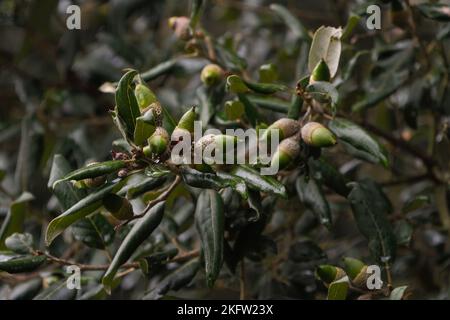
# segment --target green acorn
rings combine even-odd
[[[363,262],[357,259],[349,257],[345,257],[343,260],[344,264],[344,267],[345,271],[354,285],[357,287],[362,288],[366,287],[366,284],[368,276],[369,276],[366,271],[367,269],[367,265]]]
[[[148,146],[150,150],[144,148],[144,154],[147,153],[146,155],[150,153],[151,154],[160,155],[166,151],[168,147],[169,143],[169,136],[166,130],[162,127],[157,127],[155,131],[152,135],[148,140]]]
[[[179,141],[181,136],[182,137],[189,134],[190,136],[194,131],[194,123],[196,119],[196,117],[195,106],[190,109],[182,116],[173,132],[172,131],[171,140],[174,141]]]
[[[282,141],[278,146],[278,147],[272,158],[271,162],[271,166],[275,166],[278,163],[279,170],[283,170],[296,158],[297,158],[300,153],[300,145],[298,140],[295,136]]]
[[[326,284],[328,284],[338,280],[344,277],[346,274],[344,270],[338,267],[330,265],[319,265],[316,270],[316,273],[319,278]]]
[[[314,68],[311,74],[310,79],[310,84],[311,84],[318,81],[325,81],[329,82],[331,78],[329,67],[323,59],[322,58]]]
[[[336,144],[336,138],[332,132],[320,123],[314,122],[310,122],[303,126],[301,130],[301,134],[302,138],[306,144],[317,147],[327,147]]]
[[[169,26],[174,32],[177,37],[181,40],[187,41],[188,40],[192,38],[192,31],[189,25],[190,25],[190,20],[189,18],[184,16],[179,16],[181,17],[173,17],[169,18],[168,22]]]
[[[283,118],[278,120],[271,124],[263,134],[261,139],[268,141],[270,144],[270,138],[273,131],[276,130],[279,132],[279,139],[282,140],[291,136],[295,134],[299,131],[300,127],[299,122],[293,119],[287,118]]]
[[[125,198],[119,196],[115,194],[107,194],[103,199],[103,205],[107,211],[111,213],[116,219],[121,220],[127,220],[131,219],[134,215],[132,206],[130,202]]]
[[[210,86],[214,85],[218,83],[222,80],[224,76],[224,72],[222,68],[216,64],[208,64],[202,69],[201,76],[201,80],[206,86]]]
[[[156,95],[154,94],[152,90],[143,84],[140,83],[136,85],[134,92],[137,101],[139,106],[139,109],[142,111],[148,107],[153,103],[158,101],[157,100]]]
[[[202,150],[202,156],[203,154],[203,150],[208,146],[212,145],[209,150],[215,150],[211,152],[212,159],[208,157],[204,158],[204,159],[208,164],[212,164],[214,161],[215,151],[223,152],[222,160],[225,162],[227,156],[227,152],[234,152],[237,142],[237,137],[234,136],[221,134],[217,135],[209,134],[204,136],[197,141],[195,145],[196,150]]]

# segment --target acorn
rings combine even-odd
[[[162,154],[167,150],[169,143],[169,136],[166,130],[162,127],[157,127],[152,135],[148,140],[148,146],[150,150],[146,149],[145,152],[143,149],[144,155],[146,151],[147,153],[148,154],[160,155]]]
[[[132,206],[130,202],[125,198],[112,193],[106,195],[103,199],[103,205],[107,211],[111,213],[116,219],[121,220],[127,220],[131,219],[134,215]]]
[[[282,170],[289,166],[295,158],[297,158],[300,153],[300,145],[298,140],[295,136],[282,141],[278,146],[278,147],[272,158],[271,162],[271,166],[278,164],[278,170]]]
[[[222,158],[225,163],[226,157],[228,152],[234,152],[236,145],[237,141],[237,137],[234,136],[221,134],[217,135],[209,134],[204,136],[197,141],[195,145],[195,150],[202,150],[202,156],[204,156],[203,152],[205,148],[213,144],[208,150],[211,150],[212,159],[207,156],[203,158],[207,164],[211,164],[215,162],[214,161],[215,152],[223,152],[223,156]]]
[[[352,282],[356,287],[362,288],[366,287],[366,283],[369,275],[368,275],[366,271],[367,269],[367,265],[363,262],[357,259],[349,257],[345,257],[343,260],[344,264],[344,269],[347,274]]]
[[[331,131],[321,124],[316,122],[309,122],[301,128],[301,134],[302,138],[306,144],[317,147],[327,147],[336,144],[336,137]]]
[[[325,61],[321,59],[314,68],[311,74],[310,79],[310,84],[311,84],[318,81],[324,81],[329,82],[331,78],[331,76],[329,68]]]
[[[154,94],[152,90],[143,84],[140,83],[136,85],[134,92],[140,110],[142,111],[148,107],[153,103],[158,101],[157,100],[156,95]]]
[[[224,76],[224,72],[222,68],[216,64],[208,64],[202,69],[201,76],[201,81],[207,86],[212,86],[218,83],[222,80]]]
[[[173,132],[172,131],[171,140],[174,141],[179,141],[186,135],[191,135],[194,131],[194,124],[196,117],[195,106],[191,108],[182,116]]]
[[[342,278],[347,275],[343,269],[342,269],[338,267],[330,265],[319,265],[316,270],[317,275],[325,284],[329,284]]]
[[[78,187],[82,187],[84,184],[84,187],[91,188],[99,187],[99,186],[103,185],[106,181],[106,177],[104,174],[103,176],[99,176],[91,178],[87,178],[80,181],[82,182],[78,185]],[[91,162],[86,165],[86,166],[90,166],[99,163],[97,162]]]
[[[179,16],[181,17],[173,17],[169,18],[168,22],[169,26],[174,32],[177,37],[181,40],[187,41],[191,39],[193,34],[192,35],[192,31],[190,27],[190,20],[189,18],[184,16]]]
[[[300,128],[300,126],[299,122],[293,119],[287,118],[283,118],[276,121],[269,126],[264,132],[262,136],[262,139],[267,141],[270,142],[270,138],[273,131],[274,130],[278,130],[279,134],[279,139],[282,140],[291,136],[292,136],[298,132]]]

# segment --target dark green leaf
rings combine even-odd
[[[335,118],[329,122],[329,128],[339,139],[339,141],[343,143],[345,148],[351,153],[368,161],[381,164],[386,167],[388,166],[388,160],[386,152],[375,139],[370,136],[367,132],[357,125],[348,120],[340,118]]]
[[[352,182],[351,185],[352,189],[348,197],[352,208],[357,225],[361,233],[366,237],[369,242],[369,248],[371,252],[379,261],[387,263],[394,261],[396,249],[396,240],[390,224],[387,218],[387,214],[389,213],[391,206],[386,197],[379,188],[373,181],[367,180],[368,181]]]
[[[103,277],[102,282],[107,292],[110,293],[112,284],[115,276],[120,267],[128,260],[135,251],[150,235],[158,226],[161,223],[164,212],[165,202],[160,202],[150,209],[145,216],[139,219],[134,225],[123,241],[115,255],[108,269]]]
[[[70,225],[94,212],[96,210],[101,207],[103,198],[106,194],[115,193],[121,189],[126,181],[126,179],[115,183],[108,184],[90,194],[86,197],[72,206],[50,222],[47,228],[45,240],[47,245],[50,245],[52,241]]]
[[[174,58],[161,63],[146,71],[140,74],[141,78],[146,81],[150,81],[155,79],[162,75],[164,75],[171,72],[178,64],[178,59]]]
[[[0,230],[0,250],[6,250],[5,242],[6,238],[14,233],[23,231],[23,225],[27,209],[27,203],[34,199],[33,195],[27,192],[25,192],[18,198],[11,203],[9,210]]]
[[[242,178],[246,183],[249,186],[255,189],[263,192],[272,193],[280,196],[286,199],[287,195],[285,186],[274,178],[269,176],[261,175],[257,170],[253,169],[248,166],[244,165],[238,165],[232,170],[232,174]]]
[[[145,274],[147,274],[154,269],[154,268],[166,263],[178,254],[178,249],[174,248],[169,249],[169,250],[161,252],[157,252],[141,259],[140,259],[139,263],[142,270]]]
[[[163,176],[157,177],[146,177],[144,176],[142,180],[138,183],[131,186],[127,191],[127,198],[129,199],[133,199],[140,196],[149,191],[154,190],[159,187],[163,185],[166,180],[167,179]]]
[[[450,7],[448,3],[423,3],[416,6],[416,7],[421,13],[421,14],[430,19],[436,20],[442,22],[450,22]]]
[[[46,260],[46,256],[42,255],[38,256],[30,255],[19,255],[11,253],[4,252],[0,252],[0,271],[4,271],[12,274],[16,273],[29,272],[33,271],[41,266]]]
[[[348,181],[338,170],[324,159],[322,158],[316,160],[310,159],[309,165],[313,172],[314,179],[321,182],[329,188],[336,192],[338,194],[342,196],[347,197],[350,190],[347,185]]]
[[[290,103],[281,99],[269,96],[268,96],[247,95],[247,98],[254,104],[264,109],[270,110],[281,113],[287,113],[290,106]]]
[[[331,214],[328,202],[325,197],[321,188],[314,179],[310,176],[308,180],[304,175],[297,178],[296,183],[296,189],[300,200],[303,204],[317,215],[321,223],[327,227],[331,227]]]
[[[273,94],[277,92],[284,91],[288,89],[285,85],[279,84],[265,83],[261,83],[251,82],[243,80],[243,81],[248,88],[257,93],[264,94]]]
[[[123,120],[125,124],[127,135],[133,138],[136,124],[136,119],[141,115],[140,111],[134,92],[134,85],[133,81],[138,72],[134,70],[130,70],[121,78],[118,84],[115,95],[115,100],[119,117]]]
[[[107,246],[113,241],[114,237],[114,228],[102,214],[99,213],[92,215],[78,221],[72,226],[72,231],[76,240],[82,241],[85,244],[90,247],[99,249],[103,249]]]
[[[195,221],[202,245],[204,256],[207,285],[212,288],[218,276],[222,265],[223,253],[224,221],[223,201],[219,194],[213,190],[204,190],[198,198],[195,213]]]
[[[279,4],[271,4],[270,9],[274,11],[285,23],[291,30],[297,39],[306,40],[310,40],[311,38],[307,30],[293,14],[288,9],[283,6]]]
[[[322,103],[329,103],[331,107],[333,114],[337,113],[336,112],[336,107],[338,102],[339,96],[338,92],[334,86],[331,83],[322,81],[317,81],[308,85],[306,89],[311,95],[314,99]]]

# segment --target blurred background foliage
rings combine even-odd
[[[184,44],[174,36],[167,23],[168,17],[189,15],[190,1],[113,0],[109,1],[3,0],[0,4],[0,140],[0,222],[5,219],[12,200],[27,190],[34,196],[26,212],[24,229],[33,234],[40,249],[44,248],[42,234],[47,223],[62,211],[47,185],[54,154],[63,154],[73,168],[80,168],[88,161],[102,161],[110,158],[111,143],[120,136],[107,112],[114,107],[114,99],[105,83],[117,82],[126,67],[144,72],[165,61],[172,61],[168,72],[147,83],[177,120],[189,106],[199,104],[200,71],[207,61],[202,58],[184,57]],[[391,163],[388,169],[368,163],[342,152],[342,146],[327,150],[323,155],[350,180],[372,178],[382,186],[394,207],[389,217],[395,228],[399,249],[392,271],[395,286],[408,285],[414,298],[448,298],[450,289],[449,202],[449,131],[450,102],[449,77],[450,28],[448,7],[440,14],[415,5],[426,1],[401,1],[404,7],[396,13],[388,2],[324,0],[304,1],[279,1],[311,32],[322,25],[345,26],[352,12],[364,16],[367,6],[375,2],[382,7],[382,28],[378,31],[367,30],[364,17],[343,47],[338,75],[334,81],[339,90],[339,112],[356,121],[375,135],[388,151]],[[279,200],[264,231],[262,261],[247,263],[247,298],[324,298],[326,290],[314,275],[314,268],[321,263],[339,264],[342,256],[352,256],[371,263],[366,242],[357,230],[348,204],[342,196],[326,191],[335,222],[331,231],[319,226],[316,217],[298,202]],[[229,46],[246,61],[249,78],[256,78],[259,66],[266,63],[277,65],[280,81],[293,87],[307,72],[309,43],[300,38],[269,7],[273,0],[209,0],[201,20],[203,27],[224,46]],[[176,294],[180,297],[201,298],[239,298],[239,279],[225,271],[213,290],[205,289],[201,278]],[[68,255],[81,262],[105,263],[103,253],[78,241],[70,247],[72,237],[69,233],[52,248],[54,255]],[[137,271],[126,276],[112,298],[140,298],[156,280],[141,281],[143,276]],[[33,287],[40,291],[40,279],[0,278],[0,298],[11,298],[11,294],[20,296],[16,285],[26,283],[30,298]],[[67,30],[65,8],[73,3],[81,6],[81,30]],[[94,292],[90,283],[85,291],[59,291],[53,298],[69,299]],[[57,271],[40,274],[47,288],[62,276]],[[275,120],[282,114],[266,109],[267,120]],[[411,13],[415,24],[407,22]],[[223,111],[223,105],[217,105],[217,112]]]

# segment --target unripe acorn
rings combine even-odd
[[[317,147],[327,147],[336,144],[336,138],[332,132],[320,123],[314,122],[310,122],[303,126],[301,130],[301,134],[302,138],[306,144]]]
[[[93,188],[98,187],[102,185],[106,182],[106,176],[102,175],[104,176],[100,176],[92,178],[87,178],[83,180],[80,180],[83,182],[78,185],[81,186],[82,186],[83,183],[85,187],[89,188]],[[86,166],[90,166],[99,163],[97,162],[91,162],[86,165]]]
[[[136,85],[134,92],[140,110],[142,111],[148,107],[153,103],[158,101],[155,95],[152,91],[151,89],[144,85],[140,83]]]
[[[121,220],[127,220],[131,219],[134,215],[132,206],[130,202],[125,198],[119,196],[115,194],[107,194],[103,199],[103,205],[107,211],[111,213],[116,219]]]
[[[210,164],[214,163],[215,151],[222,152],[224,153],[222,159],[225,163],[226,157],[228,152],[234,152],[236,145],[237,141],[237,137],[234,136],[221,134],[217,135],[209,134],[204,136],[197,141],[195,145],[195,150],[202,150],[202,156],[209,156],[204,154],[203,155],[203,150],[207,147],[211,145],[208,150],[213,151],[210,153],[213,158],[203,157],[207,164]]]
[[[271,166],[275,166],[278,162],[278,169],[281,170],[285,169],[295,158],[297,158],[300,153],[300,145],[298,140],[295,136],[284,140],[279,144],[277,149],[272,158],[271,162]]]
[[[224,72],[222,68],[216,64],[208,64],[202,69],[201,76],[201,80],[206,86],[210,86],[214,85],[218,83],[222,80],[224,76]]]
[[[165,152],[169,144],[169,136],[166,130],[162,127],[157,127],[155,131],[152,135],[148,140],[148,146],[150,150],[144,148],[144,155],[146,151],[147,153],[146,155],[150,153],[151,154],[160,155]]]
[[[345,271],[341,268],[330,265],[319,265],[316,270],[317,275],[325,284],[329,284],[342,278],[346,275]]]
[[[362,288],[366,286],[366,282],[369,275],[368,275],[366,271],[367,269],[367,265],[363,262],[359,260],[354,258],[347,257],[343,259],[344,265],[344,269],[347,274],[354,285],[360,288]]]
[[[190,19],[184,16],[179,16],[181,17],[173,17],[169,18],[168,22],[169,26],[174,32],[177,37],[178,38],[182,40],[186,41],[192,38],[192,31],[189,25],[190,25]]]
[[[299,122],[293,119],[287,118],[283,118],[276,121],[269,126],[263,134],[262,139],[268,141],[270,144],[270,138],[273,131],[274,130],[278,130],[279,134],[279,139],[282,140],[291,136],[297,133],[300,128]]]
[[[179,141],[181,136],[182,137],[186,135],[191,135],[194,131],[194,124],[196,117],[195,106],[190,109],[182,116],[173,132],[172,131],[171,140],[174,141]]]
[[[329,67],[323,59],[321,59],[314,68],[311,74],[310,79],[310,84],[311,84],[318,81],[325,81],[329,82],[331,78]]]

